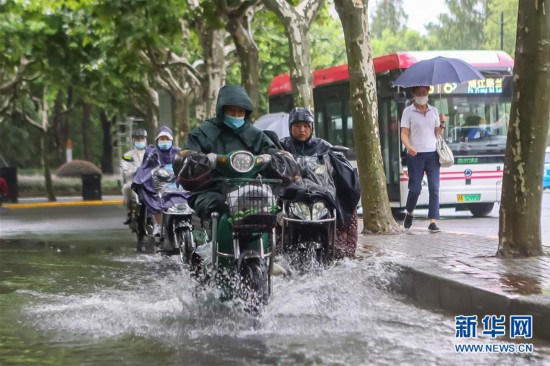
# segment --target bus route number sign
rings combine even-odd
[[[458,194],[457,197],[457,201],[461,203],[464,202],[476,202],[480,201],[481,195],[482,194]]]

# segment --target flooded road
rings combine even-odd
[[[254,317],[245,313],[232,303],[220,303],[212,289],[199,290],[175,257],[136,253],[132,236],[125,230],[111,230],[107,225],[106,230],[40,234],[35,231],[0,238],[0,365],[146,365],[177,364],[208,365],[277,364],[281,365],[452,364],[460,363],[518,365],[549,364],[550,356],[548,345],[532,340],[536,352],[528,355],[455,353],[455,322],[452,316],[419,308],[390,290],[399,273],[384,264],[384,257],[375,255],[354,261],[345,261],[320,273],[288,278],[274,278],[274,293],[261,315]],[[504,343],[487,337],[479,337],[471,342],[461,340],[461,343]]]

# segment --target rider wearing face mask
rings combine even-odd
[[[265,134],[251,124],[249,119],[253,109],[252,103],[245,89],[237,85],[226,85],[220,89],[217,100],[216,111],[216,117],[205,121],[194,130],[190,132],[185,143],[181,158],[183,162],[188,160],[187,155],[191,156],[195,153],[204,154],[226,154],[239,150],[246,150],[256,155],[277,153],[278,149],[273,141]],[[222,213],[228,209],[214,173],[214,177],[204,178],[193,187],[188,189],[193,192],[189,200],[189,204],[203,221],[208,221],[212,212]],[[292,157],[281,157],[281,159],[290,159],[295,164]],[[192,179],[194,174],[189,173],[188,180]],[[207,175],[196,174],[202,178]]]
[[[122,189],[122,193],[125,207],[127,208],[127,218],[124,224],[126,225],[130,223],[130,204],[135,194],[131,188],[133,178],[136,172],[142,163],[147,143],[147,132],[143,129],[138,129],[132,132],[132,138],[134,149],[127,151],[123,156],[120,162],[120,172],[123,184]]]
[[[417,86],[412,89],[414,100],[412,104],[404,109],[401,121],[401,140],[407,151],[408,186],[409,190],[406,205],[407,213],[403,225],[407,229],[412,226],[414,209],[416,208],[417,202],[422,189],[422,180],[425,172],[427,176],[429,196],[429,206],[428,217],[430,223],[427,229],[431,232],[439,232],[436,222],[439,217],[439,188],[440,172],[439,157],[436,150],[437,136],[442,134],[445,124],[446,118],[444,114],[440,114],[436,108],[428,104],[429,86]]]
[[[175,156],[179,153],[180,149],[172,145],[174,139],[172,130],[166,126],[161,126],[158,131],[155,138],[155,144],[147,146],[143,158],[143,162],[137,172],[133,180],[133,188],[138,191],[140,197],[147,207],[149,213],[153,215],[155,225],[153,234],[157,236],[160,232],[160,226],[162,219],[162,211],[160,199],[153,184],[152,173],[154,169],[160,166],[171,166]]]

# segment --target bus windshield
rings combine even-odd
[[[511,105],[509,98],[504,98],[497,96],[453,96],[440,97],[432,96],[431,101],[439,111],[447,116],[446,128],[444,132],[444,137],[455,156],[468,155],[503,155],[505,151],[507,134]]]

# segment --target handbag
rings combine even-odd
[[[454,163],[454,156],[452,151],[449,147],[444,140],[441,135],[438,135],[436,149],[439,156],[439,160],[441,168],[442,167],[449,167],[453,165]]]

